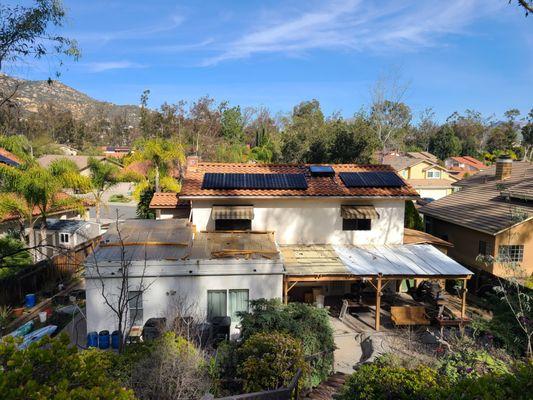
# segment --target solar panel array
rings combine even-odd
[[[380,172],[342,172],[338,175],[346,187],[352,188],[363,187],[400,187],[405,186],[404,182],[396,173],[379,171]]]
[[[330,166],[311,165],[309,168],[312,176],[325,177],[332,176],[336,175],[334,169]]]
[[[1,155],[0,156],[0,163],[3,163],[10,166],[15,166],[15,167],[19,165],[20,164],[8,158]]]
[[[307,182],[303,174],[290,174],[286,173],[274,174],[248,173],[205,173],[203,178],[202,189],[275,189],[284,190],[289,189],[304,190],[308,188]]]

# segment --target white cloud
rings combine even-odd
[[[145,68],[145,65],[125,60],[119,61],[113,61],[97,62],[89,63],[85,64],[89,71],[89,72],[96,73],[104,72],[106,71],[120,69],[126,69]]]
[[[246,58],[258,53],[280,53],[288,55],[295,55],[313,49],[369,50],[373,51],[408,50],[423,46],[433,46],[441,43],[440,39],[445,35],[461,33],[475,19],[493,12],[502,6],[500,2],[488,3],[484,0],[426,0],[422,2],[418,0],[399,2],[390,0],[379,5],[374,2],[364,2],[360,0],[338,0],[330,2],[321,8],[315,6],[312,11],[304,12],[299,15],[282,18],[275,23],[267,22],[259,29],[251,30],[220,46],[219,54],[205,60],[202,65],[213,65],[225,60]],[[254,21],[254,26],[261,25],[261,21]]]

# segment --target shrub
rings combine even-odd
[[[137,207],[136,213],[138,218],[145,219],[155,219],[155,211],[149,208],[149,206],[155,191],[152,187],[148,187],[140,193],[140,198]]]
[[[507,365],[502,361],[494,357],[486,351],[482,350],[462,349],[452,354],[445,356],[438,364],[439,373],[448,377],[451,381],[456,382],[465,378],[475,378],[490,373],[494,375],[501,375],[509,372]]]
[[[110,359],[101,357],[97,350],[79,352],[76,348],[69,345],[69,338],[65,335],[61,335],[58,339],[45,338],[38,343],[30,345],[27,349],[18,350],[14,340],[10,338],[0,342],[0,364],[2,371],[0,375],[0,398],[5,400],[60,399],[79,399],[124,400],[135,399],[133,392],[122,387],[119,383],[108,376],[106,369],[109,365]]]
[[[32,264],[32,259],[28,251],[24,250],[26,246],[23,242],[10,236],[0,238],[0,279],[9,276],[14,275],[18,269]]]
[[[133,365],[130,383],[139,399],[146,399],[173,400],[201,398],[210,388],[210,380],[208,374],[208,367],[202,353],[196,347],[185,339],[170,332],[153,342],[150,352],[142,357],[140,361]]]
[[[358,370],[347,379],[346,383],[339,396],[339,400],[358,400],[391,399],[404,400],[430,399],[437,398],[435,393],[431,393],[438,384],[443,386],[445,379],[438,375],[437,371],[425,365],[419,365],[413,369],[409,369],[401,366],[396,366],[381,362],[378,359],[375,363],[362,365]]]
[[[242,333],[244,340],[259,332],[270,332],[275,331],[288,334],[302,343],[305,355],[310,358],[311,370],[308,380],[303,382],[305,386],[314,386],[327,378],[333,369],[333,352],[335,348],[333,332],[326,309],[319,309],[306,304],[296,303],[283,304],[278,300],[269,300],[261,299],[250,301],[250,312],[240,313],[241,319]]]
[[[246,392],[253,392],[265,390],[270,390],[288,386],[291,381],[299,369],[301,368],[304,378],[310,368],[305,360],[302,345],[300,341],[286,334],[274,332],[272,333],[257,333],[253,335],[246,340],[238,351],[239,356],[242,360],[238,368],[238,374],[244,381],[243,387]]]

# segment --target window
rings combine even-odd
[[[478,254],[481,255],[487,256],[492,254],[492,249],[491,244],[485,241],[481,240],[479,242],[478,250]]]
[[[249,299],[249,289],[231,289],[229,290],[209,290],[208,292],[207,316],[210,321],[213,317],[226,316],[230,316],[232,322],[240,321],[236,313],[241,312],[248,311]]]
[[[343,231],[350,231],[354,230],[365,231],[371,230],[371,219],[345,219],[347,218],[343,219]]]
[[[230,230],[240,230],[244,231],[251,230],[251,219],[217,219],[215,222],[215,230],[219,231]]]
[[[237,315],[237,312],[244,312],[248,311],[249,299],[249,291],[246,289],[240,289],[238,290],[229,290],[229,315],[234,322],[240,321],[240,319]]]
[[[214,317],[225,316],[227,315],[227,295],[226,290],[212,290],[208,292],[207,315],[209,321]]]
[[[441,176],[441,172],[439,171],[434,170],[430,170],[428,171],[427,172],[427,178],[430,179],[439,179]]]
[[[143,304],[142,291],[128,291],[128,303],[129,319],[130,325],[143,325]]]
[[[71,236],[67,233],[60,233],[59,236],[59,240],[60,244],[68,244],[69,242],[69,236]]]
[[[524,245],[499,245],[499,257],[500,261],[505,262],[523,262]]]

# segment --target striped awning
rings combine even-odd
[[[248,220],[253,220],[254,216],[253,206],[212,206],[212,216],[213,220],[229,219],[232,220],[239,220],[243,219]]]
[[[341,217],[344,219],[378,219],[379,215],[375,209],[375,207],[371,205],[341,205]]]

